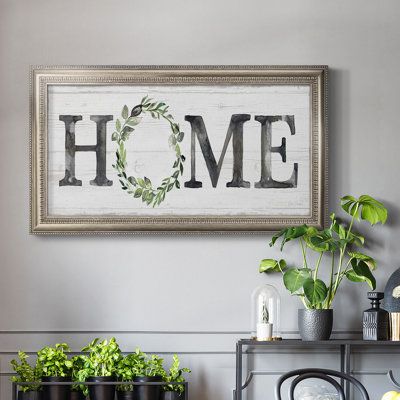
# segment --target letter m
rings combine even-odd
[[[213,188],[217,186],[223,162],[227,148],[232,137],[233,137],[233,174],[232,181],[226,184],[227,187],[242,187],[246,188],[250,187],[250,183],[243,180],[243,123],[251,119],[249,114],[234,114],[231,118],[222,151],[218,163],[216,161],[208,136],[202,116],[185,115],[185,120],[191,124],[191,180],[184,183],[185,187],[192,188],[197,188],[202,187],[202,182],[196,180],[196,160],[195,156],[196,140],[196,135],[199,142],[202,153],[205,160]]]

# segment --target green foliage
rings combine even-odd
[[[88,352],[89,354],[82,356],[83,360],[83,366],[76,373],[77,381],[86,381],[86,379],[92,376],[114,376],[116,369],[116,367],[122,358],[121,351],[114,337],[109,340],[100,341],[98,337],[82,349],[83,352]]]
[[[173,361],[171,366],[168,372],[164,378],[166,382],[185,382],[184,373],[189,373],[192,371],[187,368],[180,368],[180,361],[177,355],[175,353],[173,356]],[[164,387],[164,391],[175,391],[181,394],[184,392],[184,385],[168,385]]]
[[[289,290],[292,294],[297,292],[298,290],[302,288],[305,282],[309,277],[310,279],[310,270],[305,268],[299,269],[294,268],[290,268],[284,273],[283,277],[283,281],[285,286],[287,290]]]
[[[38,352],[37,358],[37,362],[40,367],[42,371],[42,376],[66,377],[71,375],[72,361],[68,359],[66,352],[69,352],[70,350],[69,346],[65,343],[57,344],[56,343],[55,347],[45,347]]]
[[[306,307],[313,309],[329,309],[344,277],[353,282],[366,282],[373,291],[377,285],[372,272],[377,266],[376,261],[370,256],[358,251],[348,251],[348,248],[353,246],[360,247],[364,246],[365,238],[352,230],[355,221],[365,220],[372,225],[379,223],[384,224],[387,219],[387,210],[382,203],[367,195],[362,195],[358,199],[352,196],[346,196],[341,199],[341,207],[351,218],[348,225],[341,224],[334,213],[330,214],[331,223],[329,228],[321,230],[306,225],[285,228],[272,237],[270,246],[274,246],[278,240],[282,241],[280,245],[281,252],[288,242],[295,240],[299,243],[303,259],[303,264],[301,268],[287,267],[285,260],[263,259],[260,264],[259,271],[264,273],[277,272],[282,273],[284,284],[291,294],[299,296]],[[330,258],[330,273],[328,285],[318,278],[321,262],[324,256]],[[306,254],[311,251],[317,254],[317,260],[314,266],[310,267],[309,258]]]
[[[70,376],[73,382],[85,382],[90,376],[114,376],[120,381],[133,381],[135,377],[140,376],[152,377],[159,376],[166,382],[185,382],[183,373],[192,371],[186,368],[179,368],[180,364],[178,356],[174,354],[172,364],[167,374],[163,367],[163,359],[156,355],[148,355],[137,349],[133,353],[123,356],[115,338],[108,340],[95,339],[81,350],[88,354],[77,355],[68,360],[65,353],[71,351],[66,343],[58,344],[54,347],[46,347],[39,351],[36,364],[33,368],[27,361],[28,356],[23,352],[18,353],[20,362],[12,360],[10,364],[17,375],[10,378],[14,382],[41,382],[41,376]],[[75,384],[71,386],[73,391],[82,391],[85,396],[89,394],[87,386]],[[164,390],[172,390],[181,393],[185,390],[183,385],[169,385],[164,387]],[[21,387],[21,391],[31,391],[40,389],[40,383],[35,385]],[[117,391],[128,391],[133,390],[133,385],[117,385]]]
[[[128,107],[124,105],[121,114],[123,122],[118,119],[116,120],[115,129],[112,135],[112,140],[117,142],[116,161],[113,167],[117,172],[122,189],[135,198],[141,198],[142,202],[148,205],[157,206],[165,199],[167,193],[175,188],[180,189],[179,176],[183,175],[185,157],[182,155],[179,143],[183,140],[184,134],[180,129],[179,124],[174,121],[173,117],[168,111],[169,106],[162,102],[155,102],[146,95],[138,106],[133,107],[130,115]],[[158,187],[154,187],[150,179],[146,177],[140,178],[127,175],[126,170],[127,166],[125,142],[129,139],[130,135],[135,129],[134,127],[140,123],[139,115],[149,113],[151,117],[158,120],[162,118],[167,121],[170,126],[171,132],[167,142],[175,153],[176,158],[172,166],[173,170],[171,176],[164,178]]]
[[[137,348],[135,352],[136,358],[136,363],[133,369],[134,376],[144,376],[148,377],[161,376],[163,379],[165,376],[165,371],[163,367],[163,359],[156,355],[148,355],[142,352]]]
[[[77,355],[71,358],[72,364],[71,377],[73,382],[78,382],[80,381],[79,374],[79,370],[80,372],[84,368],[86,357],[82,355]],[[72,391],[82,391],[85,395],[86,397],[88,394],[88,390],[87,386],[83,385],[72,385],[71,388]]]
[[[272,259],[262,259],[260,263],[260,272],[281,272],[286,268],[286,264],[285,260],[279,260],[279,261]]]
[[[341,199],[341,205],[343,209],[350,215],[358,220],[361,219],[368,221],[372,225],[381,222],[383,225],[387,219],[387,210],[382,203],[378,201],[370,196],[366,195],[361,195],[358,200],[352,196],[346,196]]]
[[[310,277],[305,280],[303,285],[304,293],[307,299],[311,306],[315,307],[316,306],[324,301],[326,297],[328,292],[327,288],[325,284],[322,280],[318,279],[314,279]]]
[[[161,376],[165,381],[166,373],[163,367],[163,359],[156,355],[149,356],[136,348],[135,352],[128,355],[121,359],[118,363],[115,370],[117,378],[122,381],[131,381],[138,376],[144,376],[148,377]],[[132,390],[132,385],[119,385],[116,390],[123,391],[127,391]]]
[[[282,250],[285,244],[290,241],[301,237],[307,234],[309,230],[313,230],[315,228],[310,228],[306,225],[301,225],[303,226],[293,227],[289,227],[282,230],[273,236],[270,243],[270,246],[273,246],[277,240],[282,236],[281,249]]]
[[[118,380],[123,381],[132,381],[136,375],[135,376],[135,372],[138,368],[138,364],[141,364],[144,357],[143,353],[138,350],[135,351],[137,352],[129,354],[122,358],[121,358],[116,367],[116,371],[115,373]],[[133,390],[133,385],[119,385],[116,390],[123,391],[129,391]]]
[[[17,375],[11,377],[11,381],[16,383],[25,382],[40,382],[41,378],[41,370],[39,365],[37,363],[33,368],[27,361],[28,357],[25,352],[19,351],[18,354],[19,362],[16,360],[11,360],[10,364],[13,370]],[[24,392],[31,391],[36,391],[40,389],[40,385],[21,386],[20,390]]]

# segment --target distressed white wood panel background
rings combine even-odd
[[[309,86],[266,86],[102,86],[50,85],[48,93],[48,186],[48,199],[49,215],[212,215],[305,216],[310,214],[310,91]],[[111,141],[111,135],[124,104],[131,108],[138,104],[145,95],[168,104],[170,111],[185,133],[181,147],[186,159],[180,190],[175,189],[168,193],[164,202],[157,208],[152,208],[122,191],[114,168],[116,143]],[[202,115],[217,163],[221,153],[232,114],[249,113],[252,119],[244,123],[244,154],[243,177],[250,182],[250,188],[227,188],[225,184],[232,179],[233,156],[231,140],[226,154],[217,187],[213,188],[199,144],[196,138],[196,179],[203,182],[203,187],[198,189],[185,188],[183,182],[190,180],[190,144],[191,128],[189,122],[184,120],[185,115]],[[155,120],[147,113],[131,135],[127,147],[128,175],[149,177],[155,186],[171,173],[176,154],[168,147],[168,138],[171,132],[167,121]],[[96,144],[96,123],[90,120],[90,115],[114,115],[114,120],[107,123],[107,177],[113,181],[112,187],[98,187],[90,185],[89,181],[95,177],[96,157],[94,152],[76,152],[76,178],[82,180],[82,187],[68,186],[60,187],[58,181],[64,177],[65,165],[65,124],[58,119],[61,114],[82,116],[83,120],[76,123],[76,144],[91,145]],[[253,184],[260,180],[261,158],[261,124],[253,119],[257,115],[295,115],[296,134],[291,136],[289,126],[284,122],[273,123],[272,146],[280,146],[283,136],[287,142],[287,162],[283,163],[279,154],[272,153],[272,168],[273,178],[280,181],[290,179],[295,161],[299,166],[298,187],[291,189],[256,189]]]

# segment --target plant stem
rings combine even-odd
[[[319,268],[324,252],[321,252],[319,257],[317,261],[316,267],[314,273],[314,282],[317,278]]]
[[[340,251],[340,255],[338,265],[337,275],[336,278],[334,288],[332,295],[332,301],[338,289],[338,288],[341,281],[340,279],[342,266],[343,262],[343,258],[347,247],[347,243],[345,243],[344,247]],[[348,231],[347,230],[346,240],[349,238],[354,221],[356,216],[358,212],[359,205],[358,202],[355,211],[352,216]]]
[[[341,273],[341,277],[339,279],[338,288],[340,284],[343,279],[343,278],[348,270],[350,263],[352,259],[353,258],[350,258],[346,265],[346,266],[345,270]]]
[[[335,296],[338,286],[339,278],[342,266],[343,261],[344,251],[346,247],[346,244],[343,249],[340,250],[340,254],[338,264],[337,274],[334,286],[333,294],[333,298]]]
[[[308,268],[307,260],[306,255],[306,251],[304,245],[303,240],[300,236],[300,242],[302,251],[303,259],[303,266],[304,268]]]
[[[280,271],[282,274],[283,277],[284,273],[281,267],[279,261],[278,263],[278,267]]]
[[[304,296],[300,296],[301,300],[306,308],[308,309],[308,307],[305,300]]]
[[[332,252],[331,269],[330,280],[330,284],[327,298],[326,305],[326,309],[329,309],[331,305],[332,301],[331,296],[332,295],[334,271],[334,265],[335,257],[334,252]]]

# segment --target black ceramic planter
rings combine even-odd
[[[136,400],[134,391],[118,391],[117,389],[117,400]]]
[[[161,385],[138,385],[134,387],[135,400],[160,400],[161,390]],[[162,377],[160,376],[147,377],[143,376],[133,378],[135,382],[162,382]]]
[[[28,391],[24,392],[22,391],[18,391],[18,400],[41,400],[42,398],[42,392],[38,391]]]
[[[89,377],[86,382],[99,382],[99,385],[88,385],[89,392],[89,396],[90,400],[114,400],[115,394],[115,385],[100,385],[101,382],[114,382],[116,378],[107,376],[108,377],[102,376],[104,377]]]
[[[70,385],[43,385],[43,400],[69,400],[70,390]],[[42,380],[44,382],[66,382],[71,381],[71,377],[56,377],[43,377]]]
[[[183,400],[184,398],[184,393],[179,393],[175,391],[164,391],[162,394],[162,400]]]
[[[84,394],[80,391],[71,391],[70,394],[70,400],[85,400],[85,398]]]
[[[302,340],[306,341],[310,341],[329,340],[332,330],[333,320],[333,310],[331,309],[326,310],[308,309],[298,309],[298,325],[300,333]]]

